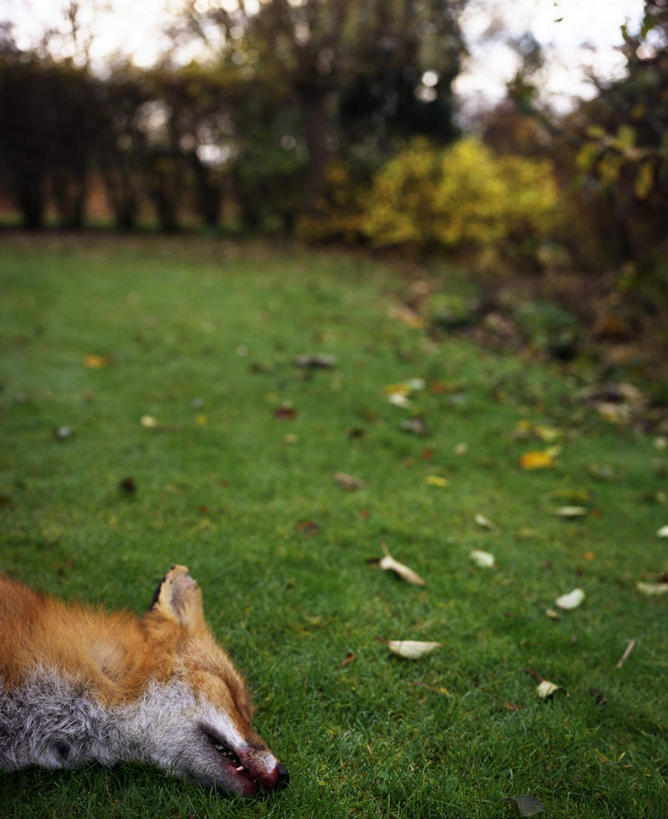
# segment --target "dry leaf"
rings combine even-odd
[[[148,415],[143,415],[140,420],[141,425],[146,428],[153,428],[157,426],[157,420],[154,416]]]
[[[430,475],[426,477],[426,483],[429,485],[438,487],[442,488],[447,487],[448,483],[447,479],[441,476],[437,475]]]
[[[464,442],[460,442],[453,448],[453,452],[458,455],[464,455],[468,450],[468,443]]]
[[[482,528],[489,529],[495,529],[495,524],[490,520],[480,513],[476,513],[474,517],[475,523]]]
[[[384,553],[384,557],[380,560],[378,564],[380,568],[386,571],[392,571],[408,583],[422,586],[426,585],[424,579],[411,569],[403,564],[395,560],[390,554],[384,542],[380,543]]]
[[[303,368],[322,369],[330,369],[336,366],[336,360],[335,356],[326,354],[305,354],[303,355],[296,356],[293,362],[295,366]]]
[[[353,652],[348,652],[344,658],[339,665],[339,667],[344,667],[350,663],[351,661],[355,659],[355,653]]]
[[[334,478],[341,488],[347,491],[353,491],[366,486],[365,482],[360,479],[343,472],[336,472]]]
[[[559,597],[555,600],[555,604],[560,608],[566,610],[571,610],[576,608],[581,604],[585,597],[584,591],[578,588],[576,588],[570,592]]]
[[[522,469],[531,470],[546,468],[553,468],[555,464],[555,460],[549,452],[545,451],[532,451],[522,455],[519,461],[519,464]]]
[[[197,425],[203,426],[207,424],[207,415],[201,413],[197,415],[195,420]]]
[[[428,433],[427,426],[424,420],[420,416],[416,416],[409,419],[405,419],[401,421],[400,426],[401,429],[406,432],[421,436],[426,436]]]
[[[418,659],[424,655],[433,651],[442,645],[438,642],[428,642],[408,640],[387,640],[387,644],[390,651],[399,656],[409,659]]]
[[[318,533],[320,527],[313,521],[307,520],[297,522],[297,530],[305,536],[309,537],[314,535]]]
[[[409,408],[411,405],[411,401],[406,396],[406,395],[399,392],[393,392],[388,395],[388,401],[392,404],[399,407],[404,408]]]
[[[470,552],[470,558],[477,566],[487,568],[495,568],[495,559],[493,554],[485,551],[474,550]]]
[[[554,695],[558,691],[563,689],[559,686],[547,680],[542,680],[539,684],[536,689],[538,696],[542,699],[548,699]]]
[[[516,797],[507,797],[505,801],[516,806],[521,817],[530,817],[542,812],[546,812],[545,806],[537,799],[529,794]]]
[[[89,354],[84,357],[84,366],[91,369],[102,369],[108,365],[109,361],[108,357],[95,354]]]
[[[588,515],[588,508],[581,506],[563,506],[555,510],[555,514],[561,517],[571,519]]]
[[[557,620],[561,618],[561,615],[553,609],[552,608],[548,608],[545,610],[545,614],[551,619]]]
[[[280,420],[286,420],[293,419],[297,413],[293,406],[287,405],[282,406],[278,407],[274,410],[274,417]]]
[[[668,582],[650,583],[639,581],[636,584],[636,588],[645,595],[652,596],[659,596],[668,593]]]

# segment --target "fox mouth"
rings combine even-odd
[[[245,773],[257,783],[258,781],[246,767],[244,766],[236,752],[225,742],[220,738],[210,733],[206,732],[206,736],[211,744],[224,758],[224,764],[236,775],[242,776]]]

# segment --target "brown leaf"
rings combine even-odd
[[[282,405],[284,406],[277,407],[274,411],[274,418],[281,420],[287,420],[295,418],[297,412],[295,408],[289,405]]]
[[[365,487],[366,483],[362,480],[346,473],[340,471],[334,474],[334,478],[341,488],[347,491],[353,491]]]
[[[123,492],[127,494],[136,494],[137,488],[134,478],[131,476],[127,476],[120,481],[118,485],[119,489]]]
[[[344,667],[354,660],[355,658],[355,653],[353,652],[348,652],[340,664],[340,667]]]
[[[297,530],[302,534],[307,537],[315,535],[319,530],[318,524],[314,522],[309,520],[297,522]]]

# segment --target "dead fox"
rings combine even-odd
[[[246,796],[286,786],[290,776],[252,727],[253,710],[243,680],[222,648],[217,644],[204,621],[201,592],[185,566],[173,566],[157,589],[151,607],[141,620],[124,611],[111,614],[45,597],[7,578],[0,578],[0,769],[11,771],[34,765],[50,768],[69,768],[91,759],[108,766],[120,761],[151,762],[172,774],[191,777],[209,787]]]

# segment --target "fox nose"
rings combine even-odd
[[[277,767],[277,778],[274,787],[275,790],[283,789],[288,786],[289,782],[289,773],[286,768],[279,763]]]

